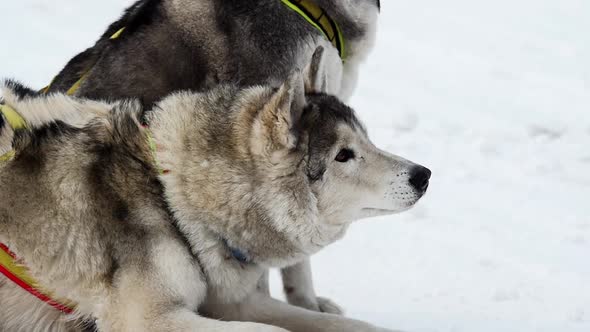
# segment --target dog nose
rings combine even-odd
[[[431,172],[428,168],[421,166],[416,166],[411,170],[410,179],[409,181],[414,188],[420,192],[425,192],[429,185],[429,180],[431,176]]]

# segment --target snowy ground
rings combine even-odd
[[[363,221],[353,227],[346,238],[314,258],[316,286],[320,294],[331,297],[348,309],[348,315],[389,327],[418,332],[544,332],[590,332],[590,2],[586,0],[506,0],[484,1],[462,0],[384,0],[377,49],[366,67],[353,104],[366,122],[377,145],[430,167],[434,173],[430,192],[415,210],[399,216]],[[4,0],[0,2],[4,31],[0,37],[0,76],[17,78],[37,87],[45,86],[71,56],[91,44],[130,1],[117,0],[87,1]],[[279,282],[273,278],[273,291],[280,292]]]

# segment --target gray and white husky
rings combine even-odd
[[[6,244],[23,261],[38,284],[57,298],[65,298],[77,304],[71,321],[4,278],[0,278],[0,331],[67,331],[85,317],[95,317],[99,331],[334,331],[386,331],[369,324],[332,314],[309,311],[273,299],[255,290],[257,283],[267,268],[290,266],[342,237],[351,222],[362,218],[399,212],[410,208],[425,194],[431,171],[374,147],[354,112],[335,97],[319,92],[326,82],[317,74],[306,79],[297,70],[278,88],[263,86],[243,88],[225,84],[205,93],[178,92],[166,98],[146,112],[139,102],[97,102],[58,94],[38,95],[11,82],[4,87],[4,103],[20,114],[31,125],[13,132],[15,158],[0,165],[0,243]]]
[[[261,84],[278,87],[294,69],[303,68],[316,48],[323,45],[325,52],[325,67],[327,75],[325,90],[345,101],[350,97],[356,85],[360,65],[370,52],[374,41],[380,4],[377,0],[141,0],[129,8],[120,20],[112,24],[94,46],[74,57],[46,90],[50,92],[70,92],[77,96],[102,100],[114,100],[124,98],[138,98],[146,107],[175,91],[182,90],[205,91],[222,83],[232,83],[243,87]],[[288,302],[311,310],[338,313],[342,311],[329,300],[316,297],[312,284],[309,260],[283,270],[283,282]],[[314,26],[286,4],[299,7],[318,23]],[[261,288],[268,293],[268,281],[262,281]],[[321,14],[314,13],[314,8],[321,8]]]

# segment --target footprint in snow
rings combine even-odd
[[[583,309],[577,309],[569,315],[569,320],[575,323],[583,323],[589,321],[590,321],[590,319]]]
[[[506,302],[515,301],[520,299],[520,295],[517,291],[513,290],[499,290],[494,294],[493,299],[495,302]]]
[[[546,141],[551,141],[556,140],[562,137],[565,132],[565,128],[550,128],[546,126],[538,125],[534,125],[529,127],[529,136],[536,139]]]

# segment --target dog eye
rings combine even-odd
[[[355,156],[354,151],[346,148],[341,150],[340,151],[336,157],[335,160],[338,162],[344,163],[349,161],[350,159],[354,159]]]

